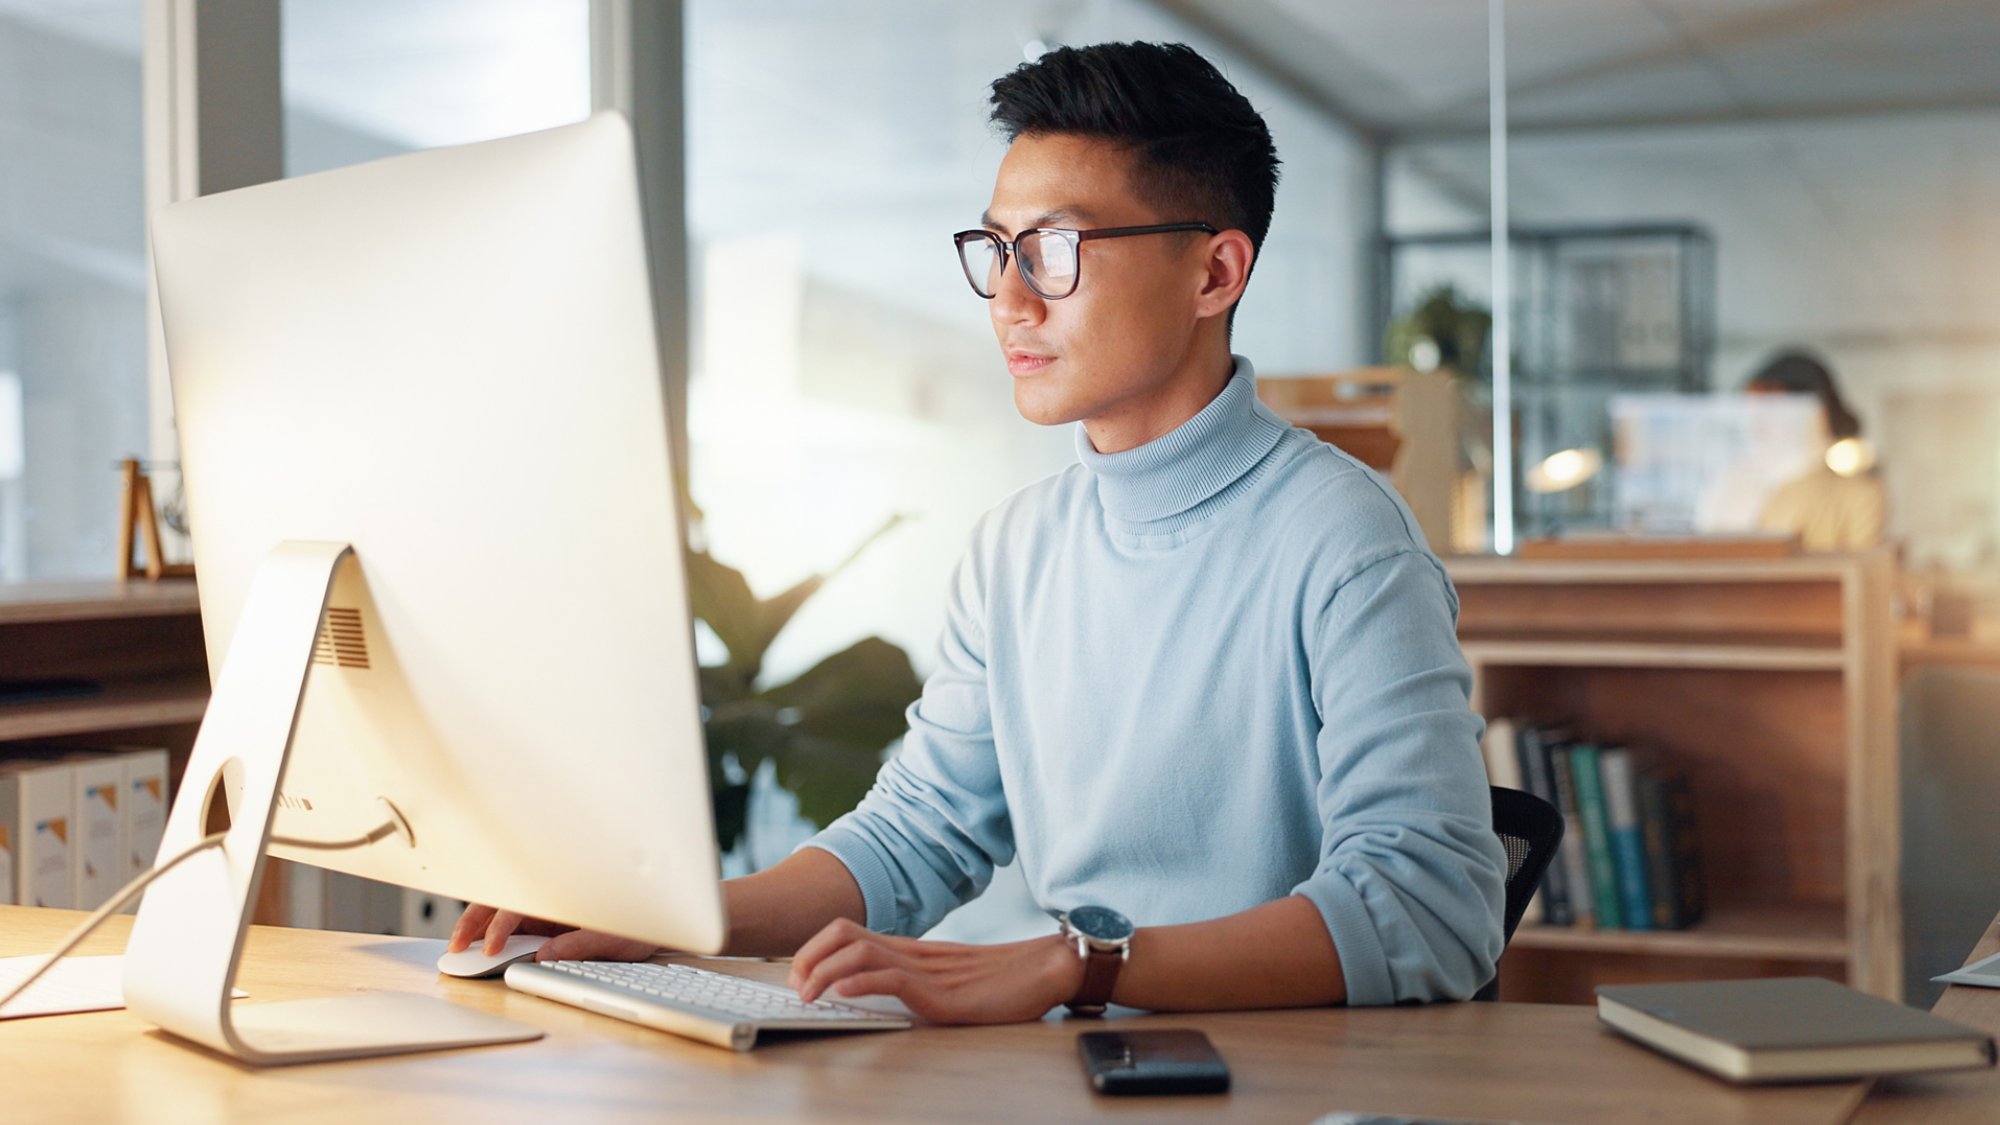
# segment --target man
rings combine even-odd
[[[1229,353],[1229,324],[1270,221],[1278,164],[1264,121],[1214,68],[1185,46],[1117,44],[1054,51],[995,82],[992,119],[1010,141],[982,228],[956,236],[969,283],[987,301],[1022,415],[1037,424],[1079,423],[1079,465],[1014,495],[980,520],[953,583],[937,669],[910,710],[911,733],[861,805],[772,869],[725,884],[731,954],[795,955],[791,981],[804,998],[894,994],[925,1020],[965,1023],[1034,1020],[1061,1003],[1086,1012],[1110,1002],[1164,1011],[1464,998],[1490,979],[1499,949],[1504,855],[1494,835],[1449,582],[1402,504],[1375,475],[1258,404],[1248,362]],[[1017,858],[1040,905],[1064,915],[1063,934],[990,947],[920,941],[914,937],[985,887],[995,865]],[[547,943],[538,958],[642,958],[655,951],[640,943],[574,930]],[[484,932],[491,948],[522,919],[475,906],[458,922],[453,949]]]

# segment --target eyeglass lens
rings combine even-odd
[[[1057,299],[1073,291],[1077,282],[1078,262],[1075,244],[1053,231],[1028,231],[1016,241],[1015,258],[1029,287],[1044,298]],[[997,293],[1004,264],[999,239],[990,236],[964,239],[959,246],[967,278],[982,296],[990,297]]]

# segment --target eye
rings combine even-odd
[[[1033,240],[1035,261],[1033,267],[1038,274],[1051,279],[1074,277],[1077,270],[1076,248],[1067,240],[1057,235],[1039,235]]]

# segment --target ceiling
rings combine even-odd
[[[1510,126],[1514,131],[1881,114],[2000,104],[2000,5],[1991,0],[1508,0],[1506,26]],[[1292,88],[1351,125],[1386,139],[1485,130],[1487,121],[1488,4],[1473,0],[1155,0],[1283,77]]]
[[[1506,22],[1510,125],[1521,130],[1877,114],[2000,104],[2000,4],[1992,0],[1508,0]],[[1485,129],[1489,6],[1479,0],[1153,0],[1152,4],[1222,41],[1343,122],[1384,139]],[[423,67],[390,65],[438,51],[478,49],[480,35],[466,35],[463,0],[288,0],[286,18],[310,25],[313,56],[288,59],[298,73],[297,95],[331,103],[342,88],[352,113],[375,116],[369,105],[398,101],[402,120],[427,97],[402,97],[376,79],[386,74],[422,75]],[[0,0],[1,15],[137,54],[137,0]],[[910,27],[899,46],[904,59],[922,59],[930,20],[912,19],[910,0],[839,0],[812,13],[814,22],[851,25],[873,42]],[[1017,0],[988,7],[992,25],[1059,40],[1063,27],[1091,8],[1090,0]],[[558,35],[574,0],[482,0],[481,27],[543,21]],[[770,18],[772,4],[725,4],[752,24]],[[372,38],[392,17],[398,31],[393,44]],[[953,0],[923,0],[947,11]]]
[[[691,148],[711,163],[709,180],[739,185],[726,199],[697,192],[691,200],[704,231],[757,226],[779,205],[797,206],[789,181],[802,162],[816,168],[829,213],[852,218],[885,207],[948,204],[911,228],[947,224],[977,209],[994,155],[980,120],[983,85],[1033,39],[1172,35],[1176,19],[1205,34],[1332,119],[1413,154],[1418,170],[1470,213],[1483,212],[1488,30],[1486,0],[992,0],[979,8],[948,0],[688,0],[690,56]],[[1576,130],[1681,125],[1713,137],[1708,158],[1677,149],[1669,159],[1691,178],[1720,183],[1757,162],[1782,169],[1787,183],[1821,201],[1817,221],[1858,241],[1914,200],[1898,170],[1851,160],[1820,166],[1813,149],[1775,128],[2000,103],[2000,0],[1507,0],[1510,119],[1523,147]],[[288,110],[405,148],[556,123],[583,112],[583,0],[284,0]],[[141,0],[0,0],[0,19],[135,60],[141,37]],[[1521,208],[1574,209],[1569,173],[1537,178],[1524,159],[1515,192]],[[1908,160],[1926,168],[1950,158],[1984,173],[1989,162],[1968,147],[1974,140],[1943,139]],[[21,263],[53,257],[83,269],[75,253],[43,254],[16,238],[0,259],[0,289]],[[522,40],[561,41],[565,67],[523,61]],[[1748,148],[1730,139],[1728,124],[1767,126]],[[960,98],[906,98],[905,87],[965,91]],[[528,120],[510,98],[555,114],[549,121]],[[1593,136],[1601,144],[1632,143],[1640,132]],[[513,123],[508,128],[466,123],[484,114]],[[739,143],[750,137],[787,137],[783,145]],[[1867,207],[1835,196],[1868,190]]]

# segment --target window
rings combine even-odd
[[[147,312],[140,76],[141,0],[70,5],[0,1],[0,580],[107,576],[115,566],[119,458],[147,454]]]
[[[565,124],[583,118],[590,110],[589,3],[585,0],[284,0],[282,7],[285,174],[298,175],[412,150],[489,139]]]

